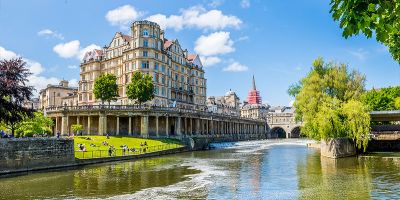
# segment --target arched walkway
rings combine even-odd
[[[275,127],[270,130],[271,136],[271,138],[286,138],[286,131],[281,127]]]
[[[299,138],[301,136],[300,127],[301,126],[297,126],[293,128],[290,133],[290,137],[293,138]]]

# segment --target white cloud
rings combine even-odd
[[[17,54],[11,51],[7,50],[4,48],[0,46],[0,60],[6,59],[7,60],[14,58],[17,58],[18,56]]]
[[[76,79],[73,79],[69,80],[69,87],[78,87],[79,83],[78,85],[78,80]]]
[[[163,29],[172,28],[178,31],[186,27],[191,28],[219,30],[230,27],[239,28],[242,22],[238,17],[231,15],[226,15],[222,13],[222,11],[214,9],[212,10],[207,10],[200,6],[195,6],[187,9],[183,9],[180,11],[180,15],[172,15],[168,16],[161,14],[156,14],[148,17],[147,19],[151,21],[158,22]]]
[[[234,62],[232,63],[223,69],[223,71],[236,72],[240,72],[247,71],[248,69],[248,67],[237,62]]]
[[[58,31],[53,31],[49,29],[44,29],[40,31],[37,34],[40,36],[48,37],[52,37],[62,40],[64,39],[64,36],[60,33],[56,32]]]
[[[224,1],[225,0],[211,0],[208,4],[209,6],[215,8],[221,5]]]
[[[68,66],[67,67],[67,68],[72,69],[77,69],[79,67],[75,65],[70,65]]]
[[[194,50],[198,53],[203,56],[209,56],[221,54],[226,54],[235,51],[235,49],[233,46],[234,42],[230,39],[230,33],[228,32],[216,32],[210,34],[206,36],[203,35],[198,38],[195,43],[195,46]]]
[[[250,6],[250,0],[241,0],[240,4],[242,8],[249,8]]]
[[[239,37],[236,41],[244,41],[249,40],[249,37],[247,36],[241,36],[243,37]]]
[[[53,51],[57,53],[60,57],[65,58],[71,58],[75,57],[80,60],[82,60],[86,52],[90,51],[94,49],[101,49],[101,47],[97,45],[93,44],[87,46],[83,48],[80,45],[80,41],[78,40],[74,40],[66,43],[61,43],[54,46]]]
[[[58,84],[60,80],[58,78],[54,77],[46,77],[39,75],[46,70],[45,69],[39,62],[37,62],[30,59],[24,58],[22,59],[25,60],[27,64],[27,68],[29,69],[32,74],[27,78],[28,80],[28,85],[32,86],[36,89],[33,93],[34,96],[37,96],[41,89],[45,89],[48,84]],[[0,46],[0,60],[3,59],[10,59],[14,58],[21,57],[20,55],[12,51],[7,50],[4,48]],[[74,86],[78,84],[76,79],[73,79],[69,81],[74,85]]]
[[[366,60],[369,53],[369,52],[361,48],[360,48],[356,50],[347,50],[347,52],[354,56],[358,59],[362,61]]]
[[[79,53],[80,45],[80,41],[78,40],[74,40],[66,43],[61,43],[54,46],[53,51],[57,53],[60,57],[65,58],[69,58],[74,57]]]
[[[221,59],[220,58],[215,56],[211,56],[207,57],[201,56],[200,58],[202,63],[204,67],[208,67],[212,66],[221,62]]]
[[[141,17],[144,13],[137,10],[133,6],[129,5],[124,5],[109,11],[107,13],[105,17],[108,22],[112,25],[114,26],[118,26],[122,29],[128,29],[130,24],[134,21]]]

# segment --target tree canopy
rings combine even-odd
[[[134,100],[138,103],[141,104],[154,98],[154,84],[152,80],[152,78],[149,74],[145,74],[145,75],[138,71],[133,74],[131,81],[128,85],[126,94],[129,99]]]
[[[119,95],[118,94],[118,86],[116,82],[117,78],[115,75],[111,74],[102,74],[95,80],[93,93],[94,93],[96,99],[100,99],[103,105],[106,100],[110,105],[110,101],[115,101]]]
[[[398,87],[392,87],[377,89],[373,89],[369,91],[362,95],[362,102],[368,106],[370,110],[379,111],[389,110],[393,110],[397,109],[396,106],[396,98],[400,98],[400,86],[396,86]]]
[[[29,117],[20,122],[18,126],[17,132],[20,136],[31,137],[35,134],[41,135],[42,134],[49,134],[52,132],[51,128],[54,124],[52,120],[44,115],[42,112],[35,112],[33,116],[34,117]]]
[[[33,110],[23,106],[23,102],[30,99],[32,95],[33,87],[27,85],[28,80],[28,76],[32,74],[29,71],[26,67],[26,62],[21,59],[23,58],[16,58],[18,59],[2,60],[0,62],[0,119],[11,131],[13,136],[17,124],[26,117],[32,116]]]
[[[302,132],[309,137],[317,140],[344,137],[354,138],[359,148],[363,147],[366,148],[370,125],[370,118],[368,108],[360,100],[362,93],[363,95],[365,84],[365,77],[355,71],[349,71],[347,65],[337,63],[333,62],[325,63],[322,58],[318,58],[314,62],[311,70],[306,77],[296,84],[291,86],[288,91],[291,95],[295,96],[294,106],[296,110],[296,119],[303,121]]]
[[[362,1],[348,0],[331,0],[331,10],[332,16],[335,21],[340,21],[340,26],[343,30],[343,35],[345,38],[362,33],[369,38],[375,34],[377,40],[387,46],[394,59],[400,63],[400,1],[396,0],[366,0]]]

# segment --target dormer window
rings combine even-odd
[[[147,29],[144,29],[143,32],[143,36],[148,36],[149,34]]]

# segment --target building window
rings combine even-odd
[[[179,68],[176,64],[175,69],[177,71],[179,71]]]
[[[165,88],[163,86],[161,92],[162,96],[163,96],[167,95],[165,93]]]
[[[143,41],[143,47],[148,47],[148,40],[147,39]]]
[[[165,65],[162,65],[161,67],[161,71],[165,73]]]
[[[154,70],[158,71],[158,63],[156,61],[154,65]]]
[[[149,61],[142,61],[142,68],[144,69],[148,69],[149,67]]]
[[[144,29],[143,32],[143,36],[148,36],[149,34],[147,29]]]
[[[143,51],[143,57],[148,57],[148,52],[147,51]]]
[[[155,59],[158,59],[158,53],[155,53]]]

